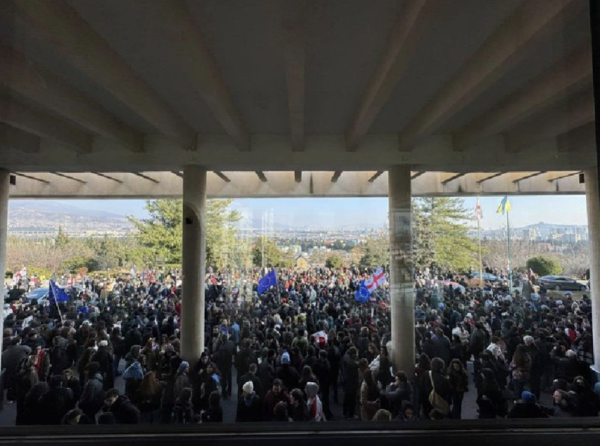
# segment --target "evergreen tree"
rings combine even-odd
[[[476,243],[468,236],[469,222],[472,218],[468,210],[464,207],[463,200],[459,198],[441,197],[413,199],[413,236],[414,266],[418,271],[428,267],[436,269],[463,272],[476,265]]]
[[[59,226],[57,235],[55,241],[55,246],[58,248],[63,248],[69,244],[69,239],[65,232],[63,231],[62,226]]]
[[[147,201],[146,208],[150,215],[148,219],[139,220],[133,217],[128,217],[138,232],[136,236],[139,243],[148,249],[155,257],[164,259],[166,263],[180,264],[182,252],[182,200],[160,199]],[[234,252],[234,247],[238,244],[235,224],[241,219],[241,215],[236,211],[229,209],[233,200],[208,200],[206,207],[206,265],[219,269],[223,268],[228,259],[225,253]]]

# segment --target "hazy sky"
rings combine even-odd
[[[236,199],[233,206],[254,222],[261,222],[263,213],[272,214],[275,225],[282,225],[295,227],[314,226],[329,228],[352,225],[363,225],[371,227],[381,227],[387,219],[388,207],[386,198],[290,198],[288,199]],[[540,222],[562,224],[587,225],[585,196],[576,195],[572,196],[519,196],[510,198],[512,209],[510,216],[511,226],[518,227]],[[121,215],[133,215],[137,217],[144,217],[148,214],[144,211],[145,200],[64,200],[67,204],[80,208],[102,210]],[[482,197],[481,204],[483,213],[482,228],[487,229],[501,228],[506,223],[506,217],[495,213],[501,197]],[[476,198],[465,198],[465,206],[474,212]]]

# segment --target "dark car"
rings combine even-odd
[[[584,283],[575,279],[563,276],[550,275],[546,276],[543,276],[538,279],[538,284],[542,287],[546,289],[553,289],[558,291],[562,290],[583,291],[587,291],[588,289],[587,285]]]

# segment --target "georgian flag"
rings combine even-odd
[[[475,218],[477,221],[481,221],[483,217],[482,210],[479,199],[479,197],[478,196],[475,210]]]

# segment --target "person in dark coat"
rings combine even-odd
[[[3,378],[4,387],[7,391],[7,401],[15,401],[17,397],[17,386],[18,384],[17,373],[19,366],[31,353],[31,348],[21,344],[21,337],[17,337],[12,339],[9,346],[2,353],[2,358],[1,360],[2,366],[5,370]]]
[[[95,418],[96,414],[102,407],[104,403],[104,393],[103,378],[100,373],[100,366],[97,362],[92,362],[87,365],[85,372],[87,379],[85,383],[79,403],[79,407],[88,418],[95,424]]]
[[[274,359],[275,355],[275,351],[264,348],[261,355],[262,359],[258,367],[258,371],[257,375],[261,382],[261,387],[265,390],[270,389],[273,384],[275,377]]]
[[[401,407],[404,401],[413,402],[414,394],[412,386],[408,379],[405,372],[400,371],[395,374],[395,382],[387,386],[385,390],[385,396],[391,410],[392,415],[395,417],[401,414]]]
[[[221,406],[221,396],[218,391],[214,391],[209,395],[208,402],[208,409],[201,412],[201,419],[202,423],[223,423],[223,410]]]
[[[521,400],[517,402],[508,414],[508,418],[549,418],[548,414],[537,404],[537,400],[534,394],[528,391],[523,391],[521,395]]]
[[[82,389],[80,381],[73,375],[73,371],[70,369],[65,369],[62,374],[62,380],[63,378],[62,386],[71,390],[73,394],[73,398],[75,402],[79,401],[80,397],[81,397]]]
[[[67,351],[68,345],[68,340],[60,336],[56,336],[53,341],[53,346],[50,353],[50,361],[51,365],[50,370],[50,376],[60,375],[64,370],[72,366],[72,362]]]
[[[425,380],[424,382],[426,389],[426,395],[430,395],[433,389],[439,396],[445,400],[449,408],[451,401],[451,388],[449,379],[446,373],[446,367],[444,361],[439,358],[433,358],[431,362],[431,369],[429,379]],[[436,409],[440,410],[440,407],[432,407],[432,409]],[[424,412],[424,416],[427,418],[429,414]],[[447,413],[443,415],[449,415]]]
[[[276,369],[275,377],[281,380],[285,388],[289,391],[293,389],[298,387],[300,376],[298,372],[291,364],[291,359],[289,353],[284,352],[281,357],[281,366]]]
[[[238,400],[236,416],[236,422],[257,422],[262,421],[262,405],[260,399],[254,390],[254,386],[252,381],[247,381],[242,387],[242,393]]]
[[[140,410],[132,403],[129,400],[126,396],[120,395],[118,390],[113,388],[108,390],[104,402],[104,411],[113,413],[116,420],[117,424],[140,424]]]
[[[331,366],[327,357],[327,351],[321,350],[319,353],[319,358],[313,367],[314,373],[318,381],[321,395],[321,399],[323,407],[323,411],[327,420],[332,420],[333,416],[330,407],[330,396],[331,374]]]
[[[295,389],[290,393],[290,397],[289,414],[291,419],[296,422],[304,422],[309,421],[309,415],[307,406],[305,401],[303,392],[299,389]]]
[[[250,339],[244,339],[242,342],[242,348],[237,354],[235,358],[235,366],[237,371],[238,383],[238,389],[245,383],[241,379],[241,377],[248,373],[251,363],[257,364],[257,360],[252,349],[250,347],[251,343]]]
[[[221,344],[216,354],[213,358],[221,374],[221,389],[223,398],[231,397],[232,387],[232,375],[233,359],[236,349],[234,342],[227,336],[224,332],[221,336]]]
[[[263,406],[264,408],[264,420],[269,421],[273,420],[275,406],[280,402],[287,403],[289,399],[289,395],[283,387],[281,379],[274,379],[272,388],[267,392],[265,397]]]
[[[448,371],[449,380],[451,389],[452,417],[454,419],[461,419],[462,411],[462,404],[464,393],[468,391],[468,374],[462,362],[458,359],[453,359],[450,364]]]
[[[253,384],[255,393],[259,396],[260,399],[264,398],[264,393],[262,388],[262,384],[260,380],[256,375],[259,367],[255,364],[250,364],[249,372],[242,376],[240,380],[244,383],[251,381]]]
[[[343,386],[344,395],[343,406],[343,415],[347,418],[353,418],[355,413],[356,400],[358,391],[358,364],[357,360],[358,352],[355,347],[350,347],[344,356],[342,362],[343,375],[344,379]]]
[[[92,362],[98,362],[100,365],[100,373],[102,374],[104,382],[104,389],[106,390],[112,388],[114,384],[113,365],[113,356],[109,350],[108,346],[108,342],[105,340],[101,340],[98,345],[98,350],[91,358]]]

